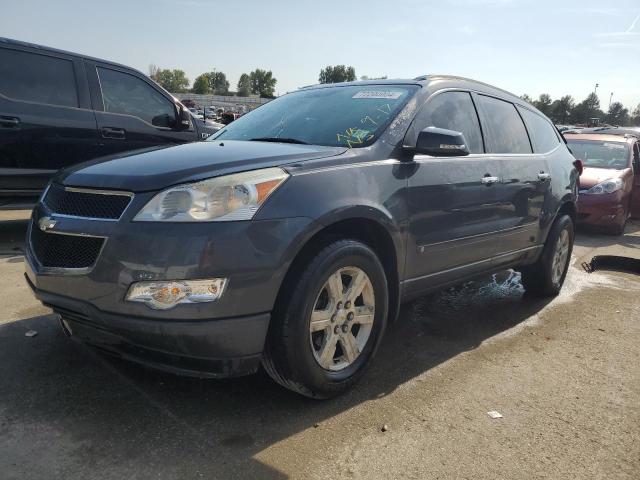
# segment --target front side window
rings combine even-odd
[[[66,59],[16,50],[0,48],[0,94],[13,99],[46,104],[70,107],[79,107],[78,96],[73,65],[72,61]]]
[[[114,70],[98,67],[98,72],[104,104],[105,112],[131,115],[135,116],[155,126],[162,127],[173,127],[175,123],[175,109],[173,104],[161,94],[144,81],[132,75]]]
[[[282,96],[241,117],[217,133],[209,137],[209,141],[217,139],[236,140],[276,141],[356,148],[368,146],[376,140],[419,87],[411,85],[363,85],[359,86],[340,86],[302,90]]]
[[[478,100],[482,113],[482,123],[487,151],[487,153],[506,154],[521,154],[532,153],[530,142],[523,122],[515,107],[512,103],[483,95],[478,95]]]
[[[438,94],[428,101],[423,110],[416,119],[417,126],[420,130],[430,127],[436,127],[456,131],[463,133],[470,153],[484,153],[480,127],[476,111],[469,92],[445,92]]]
[[[518,107],[518,109],[528,126],[534,146],[535,153],[546,153],[556,148],[560,142],[554,128],[549,121],[548,121],[541,116],[527,109]]]
[[[584,166],[598,168],[621,169],[629,167],[629,145],[625,142],[598,141],[596,140],[580,140],[568,139],[567,143],[575,158],[582,160]]]

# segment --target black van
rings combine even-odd
[[[21,198],[37,197],[57,170],[84,161],[107,155],[165,144],[175,144],[202,140],[217,130],[194,118],[180,102],[141,72],[119,64],[49,48],[8,39],[0,38],[0,205]]]

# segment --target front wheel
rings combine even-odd
[[[263,365],[268,374],[278,383],[298,393],[314,398],[328,398],[342,393],[358,380],[371,360],[379,344],[386,325],[388,311],[388,292],[385,271],[375,253],[367,246],[354,240],[339,240],[325,247],[309,260],[307,264],[284,285],[274,312],[263,359]]]
[[[552,226],[543,249],[543,253],[535,264],[525,267],[522,271],[522,283],[527,293],[545,297],[558,295],[566,277],[570,262],[574,240],[574,226],[571,217],[567,215],[560,215]]]

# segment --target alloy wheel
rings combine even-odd
[[[560,234],[557,241],[552,264],[552,281],[556,284],[560,282],[568,260],[570,245],[568,229],[563,229]]]
[[[375,299],[373,287],[370,279],[362,269],[350,266],[341,268],[329,276],[316,298],[309,324],[311,348],[315,359],[322,368],[332,371],[342,370],[352,364],[359,356],[364,349],[370,337],[375,316]]]

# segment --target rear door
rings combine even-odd
[[[633,189],[631,199],[631,216],[634,218],[640,218],[640,142],[636,141],[633,145],[633,170],[634,174],[633,181]]]
[[[193,127],[187,130],[177,130],[173,128],[176,122],[176,108],[173,100],[153,84],[151,80],[136,72],[106,64],[86,62],[99,133],[101,153],[105,155],[163,144],[177,144],[197,140],[197,134]]]
[[[419,154],[414,157],[415,172],[408,180],[409,216],[410,220],[407,250],[406,275],[408,280],[405,286],[407,293],[450,281],[488,268],[497,246],[496,235],[501,220],[496,193],[499,183],[500,160],[484,156],[484,148],[478,116],[470,93],[465,91],[443,91],[435,94],[428,100],[414,121],[410,132],[416,133],[431,126],[463,132],[471,154],[467,156],[453,157],[433,157]]]
[[[90,107],[89,91],[81,60],[71,55],[15,45],[2,45],[0,49],[0,193],[5,196],[36,195],[42,190],[51,176],[59,169],[94,157],[96,153],[97,135],[95,116]]]
[[[500,164],[499,170],[501,177],[501,182],[496,189],[499,204],[497,225],[499,233],[498,255],[494,266],[512,262],[514,255],[518,256],[537,243],[540,232],[540,223],[543,206],[550,184],[550,176],[546,156],[534,154],[531,141],[521,115],[514,104],[505,100],[485,95],[478,94],[473,97],[477,99],[488,155]]]

